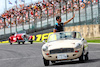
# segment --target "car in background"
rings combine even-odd
[[[33,40],[31,39],[34,38],[30,35],[25,34],[27,33],[14,33],[16,34],[12,34],[9,38],[8,40],[9,40],[10,45],[13,45],[11,44],[17,42],[18,44],[22,43],[23,44],[26,42],[30,42],[30,44],[33,44]]]
[[[46,44],[45,41],[43,41],[44,45],[42,47],[42,53],[44,65],[47,66],[50,64],[50,60],[53,64],[54,63],[57,61],[68,60],[77,59],[78,57],[79,61],[83,61],[88,60],[88,46],[87,41],[83,38],[82,37],[80,33],[81,32],[61,32],[57,33],[54,33],[50,35],[49,36]]]

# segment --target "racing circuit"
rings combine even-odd
[[[11,45],[7,44],[0,44],[0,67],[44,67],[44,66],[42,58],[41,48],[43,44],[44,43],[34,43],[32,44],[26,43],[23,45],[24,44],[19,45],[15,43],[16,44]],[[56,64],[54,64],[50,63],[50,66],[47,67],[100,67],[100,44],[89,44],[89,60],[85,62],[79,62],[77,59],[75,60],[56,62]]]
[[[92,0],[97,2],[95,2],[95,3],[90,0],[90,4],[89,1],[89,0],[87,1],[89,2],[84,3],[84,8],[80,8],[80,2],[77,2],[76,7],[77,5],[77,9],[73,9],[75,8],[74,5],[71,4],[75,3],[73,1],[68,5],[68,9],[67,7],[67,3],[69,2],[65,2],[66,8],[63,7],[64,3],[59,3],[58,4],[56,7],[53,5],[57,5],[54,2],[47,3],[43,5],[37,4],[37,5],[37,6],[33,5],[28,6],[19,11],[19,9],[14,11],[14,9],[11,10],[13,11],[7,12],[8,15],[3,14],[5,16],[1,18],[2,23],[0,31],[0,67],[45,67],[43,62],[43,58],[41,49],[43,45],[44,44],[39,42],[45,40],[49,37],[48,36],[52,33],[54,27],[53,27],[57,21],[56,22],[56,17],[59,13],[60,16],[61,14],[62,22],[64,22],[71,18],[75,13],[75,16],[72,21],[71,21],[66,25],[64,27],[65,31],[77,31],[81,33],[84,38],[92,36],[91,38],[97,37],[96,38],[100,37],[100,1],[98,0]],[[89,46],[89,60],[87,61],[79,62],[79,59],[71,60],[66,60],[62,59],[65,61],[56,61],[56,63],[51,63],[50,61],[50,65],[46,67],[100,67],[100,43],[89,43],[89,45],[85,44],[88,46],[84,46],[84,48]],[[9,44],[8,37],[13,33],[21,32],[24,31],[28,34],[33,36],[34,37],[30,39],[33,40],[33,41],[30,41],[34,43],[33,44],[28,43],[28,39],[27,42],[24,44],[20,44],[14,43],[11,45]],[[38,10],[41,12],[39,12],[40,17],[35,17],[36,10],[38,14]],[[16,41],[14,42],[19,42],[18,39],[17,35],[16,37]],[[53,9],[53,11],[51,11],[48,9],[49,7]],[[71,45],[68,43],[65,43],[65,45],[68,44],[69,47]],[[25,37],[19,36],[22,37],[24,40],[24,37],[29,38],[25,36],[23,36]],[[7,17],[10,17],[9,19],[10,19],[9,22]],[[34,13],[35,14],[31,15],[31,10],[33,14]],[[67,52],[66,57],[69,56]],[[40,8],[38,5],[42,6],[41,7],[41,8],[40,10]],[[20,5],[16,3],[16,7],[18,5]],[[85,40],[81,38],[81,41]],[[6,5],[6,0],[5,1],[5,7]],[[64,0],[58,0],[61,1],[66,1]],[[56,44],[53,43],[54,47]],[[53,13],[51,14],[51,16],[49,12]],[[15,15],[12,17],[9,16]],[[35,8],[35,7],[39,7],[37,8],[39,9]],[[28,16],[27,18],[26,16],[27,14]],[[62,46],[63,43],[61,43],[61,45]],[[61,51],[62,51],[62,47],[61,47]],[[26,2],[24,0],[22,1]],[[23,11],[26,11],[26,14],[25,12]],[[19,20],[16,19],[20,18],[19,19]],[[36,41],[37,42],[33,42],[34,41]],[[77,44],[80,45],[80,43]],[[65,10],[62,9],[64,8]],[[23,21],[18,21],[21,20]],[[76,43],[71,43],[74,44]],[[76,51],[79,52],[81,51]],[[49,0],[47,1],[49,2]],[[81,0],[77,0],[79,1]],[[28,14],[27,12],[28,10]],[[47,11],[47,15],[46,13]],[[17,14],[18,12],[18,16]],[[25,15],[23,14],[25,13]],[[17,3],[17,0],[16,1]],[[11,15],[10,14],[11,12]],[[86,35],[83,35],[84,34]],[[13,39],[14,41],[14,38]],[[83,55],[83,52],[82,53]]]

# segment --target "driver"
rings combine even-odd
[[[14,36],[16,34],[12,33],[11,36]]]
[[[25,36],[24,34],[24,38],[27,38],[26,34]]]
[[[65,33],[60,33],[60,38],[65,38],[66,37]]]
[[[23,39],[26,40],[27,40],[27,36],[25,35],[23,35]]]
[[[72,32],[72,38],[76,38],[76,32]]]

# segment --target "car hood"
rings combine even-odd
[[[49,50],[62,48],[75,48],[76,44],[75,46],[75,43],[81,43],[81,40],[60,40],[56,41],[47,43],[48,49]]]

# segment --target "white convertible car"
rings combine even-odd
[[[83,38],[82,37],[80,33],[81,32],[61,32],[57,33],[54,33],[50,35],[49,36],[46,44],[45,41],[43,42],[44,44],[42,47],[42,52],[44,64],[46,66],[47,66],[51,63],[48,61],[52,61],[50,62],[55,63],[55,61],[70,60],[79,58],[79,62],[80,61],[88,60],[88,46],[87,41]]]

